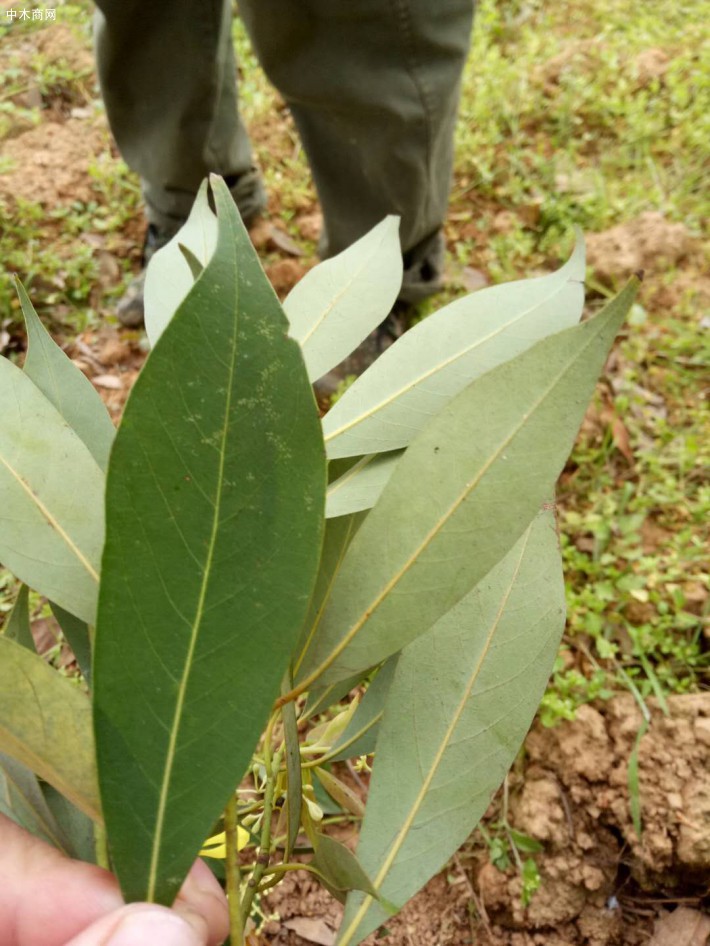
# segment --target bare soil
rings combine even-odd
[[[527,737],[521,762],[509,778],[511,826],[540,842],[544,849],[536,858],[542,882],[527,908],[522,905],[522,880],[514,866],[502,873],[490,862],[485,844],[474,839],[382,931],[366,940],[367,946],[461,946],[472,943],[494,946],[651,946],[706,946],[710,930],[710,693],[669,698],[667,715],[650,700],[652,719],[637,749],[641,836],[634,829],[629,796],[629,765],[643,718],[632,695],[622,694],[605,703],[580,708],[576,721],[545,730],[538,722]],[[308,875],[293,874],[266,899],[265,910],[276,915],[265,927],[266,942],[296,946],[311,942],[332,944],[341,909]],[[486,816],[489,821],[498,818],[500,802],[495,800]]]

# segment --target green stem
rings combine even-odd
[[[233,793],[225,809],[224,818],[226,849],[226,885],[229,909],[230,933],[230,940],[231,946],[243,946],[244,940],[244,929],[243,916],[240,909],[241,879],[241,873],[238,858],[238,831],[237,808],[237,795]]]
[[[271,738],[273,723],[269,724],[264,741],[264,764],[266,772],[266,783],[264,793],[264,806],[262,828],[258,855],[255,867],[252,875],[247,882],[246,889],[241,904],[241,921],[244,926],[250,914],[254,897],[265,871],[268,867],[272,851],[271,825],[275,799],[275,788],[284,750],[284,745],[271,757]]]
[[[307,761],[302,763],[302,769],[318,767],[330,761],[341,754],[344,750],[348,748],[364,735],[377,723],[383,718],[383,710],[373,718],[368,724],[364,726],[345,742],[318,758]]]
[[[276,865],[264,871],[265,880],[261,884],[258,891],[262,893],[271,888],[279,883],[285,873],[289,871],[305,871],[311,873],[325,883],[327,879],[321,871],[309,864],[305,863],[288,863]]]

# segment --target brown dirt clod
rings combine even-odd
[[[628,223],[620,224],[602,233],[590,235],[586,238],[589,263],[599,278],[607,282],[626,277],[639,270],[655,274],[670,265],[675,265],[691,251],[693,242],[690,233],[683,224],[669,222],[660,212],[648,211]]]

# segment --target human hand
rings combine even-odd
[[[0,814],[0,945],[5,946],[219,946],[228,936],[228,913],[226,897],[208,867],[197,860],[171,909],[149,904],[124,904],[116,879],[107,871],[92,865],[68,859],[55,849],[24,831]]]

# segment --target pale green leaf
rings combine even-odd
[[[400,655],[380,731],[368,802],[356,854],[380,896],[400,908],[445,864],[474,828],[516,756],[535,713],[554,663],[564,625],[565,602],[559,549],[553,514],[546,512],[538,516],[512,550],[458,605]],[[358,943],[387,917],[387,912],[371,897],[356,894],[349,897],[338,943],[342,946]]]
[[[549,495],[567,457],[611,345],[637,290],[635,281],[594,318],[541,341],[521,355],[482,376],[452,400],[404,453],[376,506],[369,513],[349,547],[312,640],[295,677],[296,685],[307,689],[316,679],[321,687],[353,675],[389,657],[432,626],[498,562],[520,536],[544,498]]]
[[[203,181],[187,220],[171,240],[151,257],[146,272],[144,288],[144,317],[146,332],[151,346],[155,346],[159,337],[195,283],[197,266],[206,267],[214,253],[217,242],[217,220],[209,205],[207,195],[207,183]],[[189,262],[185,255],[185,249],[192,255]]]
[[[394,451],[389,453],[371,454],[363,457],[342,475],[328,485],[326,497],[326,517],[331,518],[343,516],[356,512],[362,512],[374,506],[394,471],[397,462],[402,455],[402,451]]]
[[[107,483],[107,530],[94,656],[94,701],[100,783],[113,864],[126,898],[170,903],[200,848],[246,768],[276,697],[307,608],[320,554],[325,487],[325,459],[316,406],[298,345],[287,336],[286,318],[260,266],[226,184],[212,178],[220,232],[214,255],[154,347],[131,393],[113,449]]]
[[[332,750],[333,756],[329,753],[331,761],[339,761],[374,752],[380,725],[383,716],[385,704],[396,667],[399,655],[395,655],[386,661],[376,674],[346,728]]]
[[[76,367],[54,341],[41,323],[21,282],[16,278],[16,289],[19,296],[27,330],[28,348],[23,370],[57,410],[87,447],[101,469],[105,471],[108,461],[108,457],[115,434],[115,429],[105,406],[96,390],[80,369]],[[80,480],[75,477],[74,482],[79,493],[83,487]]]
[[[475,378],[518,355],[543,338],[577,323],[583,310],[585,263],[584,244],[580,236],[570,259],[560,270],[548,276],[504,284],[484,289],[452,303],[416,325],[387,350],[364,374],[351,385],[322,420],[328,457],[332,458],[388,451],[406,446],[431,417]]]
[[[349,355],[360,342],[388,316],[401,288],[403,265],[398,235],[399,217],[389,216],[344,251],[312,268],[292,290],[284,302],[284,309],[289,320],[291,335],[301,344],[309,378],[315,381]]]
[[[89,623],[93,622],[95,616],[99,563],[104,534],[103,511],[104,476],[88,448],[26,374],[5,358],[0,358],[0,479],[0,561],[29,586]]]
[[[33,651],[36,649],[31,627],[29,609],[29,590],[25,583],[21,585],[12,609],[8,615],[3,630],[4,636]]]
[[[83,692],[53,669],[40,657],[10,640],[0,637],[0,751],[13,757],[56,788],[94,821],[101,819],[94,756],[90,701]]]

